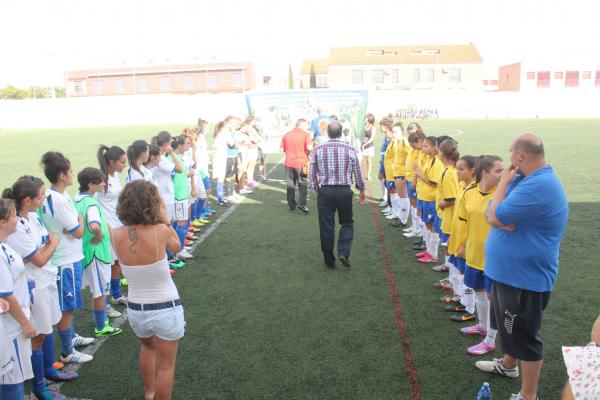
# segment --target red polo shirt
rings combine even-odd
[[[282,139],[281,146],[285,154],[285,166],[292,168],[301,168],[308,159],[308,149],[311,139],[310,133],[299,128],[296,128],[285,134]]]

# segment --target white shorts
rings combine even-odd
[[[33,374],[31,362],[31,357],[32,351],[31,344],[31,340],[26,338],[22,333],[15,338],[9,341],[8,346],[8,354],[12,361],[12,368],[7,371],[4,375],[0,376],[0,384],[19,384],[25,381],[33,378]]]
[[[178,201],[177,199],[174,204],[174,221],[187,221],[188,217],[189,205],[188,200]]]
[[[364,157],[366,156],[370,157],[374,157],[374,146],[371,147],[363,150],[362,151],[362,156]]]
[[[258,154],[259,156],[258,148],[254,149],[248,149],[247,153],[247,162],[256,161],[258,160]]]
[[[207,198],[206,191],[203,180],[202,179],[199,175],[197,175],[195,180],[197,195],[196,199],[201,199],[203,200]]]
[[[216,157],[213,161],[213,165],[212,174],[213,179],[223,181],[225,177],[225,173],[227,160],[227,157]]]
[[[6,374],[11,370],[13,366],[13,362],[9,350],[9,344],[10,342],[7,337],[2,334],[0,337],[0,377]],[[2,321],[0,321],[0,332],[4,332],[4,328],[2,325]]]
[[[183,305],[160,310],[146,311],[127,309],[129,324],[138,338],[148,338],[154,336],[161,338],[159,339],[175,341],[180,339],[184,336],[185,328],[185,321],[184,316]]]
[[[111,265],[94,259],[94,261],[84,268],[83,275],[83,288],[89,287],[93,300],[109,293],[111,277]]]
[[[55,283],[38,288],[33,288],[31,292],[33,302],[31,305],[31,318],[37,334],[51,334],[53,331],[53,326],[57,324],[61,319],[62,315],[58,299],[58,292],[56,283]]]

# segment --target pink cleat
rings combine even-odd
[[[487,353],[495,351],[495,347],[494,343],[490,344],[486,343],[485,340],[473,346],[472,346],[467,349],[467,353],[474,356],[479,355],[487,354]]]
[[[435,263],[439,262],[439,259],[437,257],[433,257],[429,254],[428,254],[423,257],[418,259],[418,262],[423,263]]]
[[[417,258],[421,258],[427,255],[429,255],[430,256],[427,250],[422,250],[424,251],[421,251],[415,254],[415,255]]]
[[[480,324],[476,324],[476,325],[460,328],[460,332],[467,335],[475,335],[486,336],[487,334],[487,330],[482,328]]]

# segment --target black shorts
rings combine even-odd
[[[229,178],[232,177],[236,176],[236,175],[238,171],[238,157],[228,157],[226,162],[225,177]]]
[[[538,334],[542,323],[543,312],[548,304],[551,292],[537,292],[516,288],[493,280],[492,287],[492,294],[490,314],[490,327],[497,330],[497,338],[499,339],[502,351],[506,354],[524,361],[539,361],[543,359],[543,344]]]

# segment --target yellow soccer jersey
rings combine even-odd
[[[395,152],[394,157],[394,163],[393,167],[394,173],[394,177],[406,176],[406,163],[408,150],[410,147],[404,139],[398,139],[394,148]]]
[[[421,151],[412,147],[412,146],[408,145],[408,150],[406,160],[406,174],[407,180],[412,181],[415,179],[415,174],[413,165],[418,162],[418,158]]]
[[[392,139],[389,143],[386,149],[384,156],[384,161],[385,181],[394,181],[394,164],[396,149],[395,149],[398,144],[398,140]]]
[[[416,163],[420,170],[423,171],[426,164],[430,157],[421,150],[419,150]],[[421,181],[421,180],[417,178],[415,173],[415,175],[414,179],[418,180],[417,181],[416,189],[417,193],[417,197],[419,200],[421,199],[419,195],[421,187],[425,184]]]
[[[447,200],[452,199],[456,201],[456,198],[459,191],[458,178],[457,179],[456,169],[453,165],[445,168],[441,175],[440,182],[438,185],[436,193],[436,201]],[[441,229],[443,233],[450,234],[451,232],[454,205],[439,210],[438,214],[442,219]]]
[[[480,270],[484,270],[484,254],[485,242],[491,228],[490,224],[486,221],[485,212],[489,202],[493,199],[496,188],[488,193],[482,193],[479,185],[466,191],[464,195],[464,207],[459,212],[459,218],[466,220],[467,229],[466,248],[466,263],[471,267]]]
[[[462,186],[464,187],[460,190],[455,201],[455,204],[453,208],[452,224],[449,242],[448,243],[448,253],[457,257],[458,248],[465,243],[467,235],[467,227],[466,220],[459,217],[460,212],[464,215],[467,213],[464,210],[464,195],[466,191],[474,187],[478,186],[474,183]]]
[[[442,162],[436,157],[430,158],[427,161],[423,170],[422,168],[423,173],[428,180],[433,183],[438,184],[440,179],[443,168]],[[430,202],[436,200],[436,187],[426,184],[420,180],[420,185],[417,191],[418,199],[422,201],[426,201]]]

